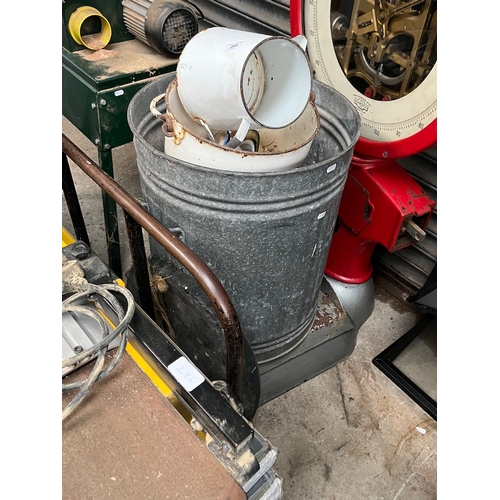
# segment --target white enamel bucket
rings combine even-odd
[[[246,140],[236,148],[227,147],[210,140],[207,130],[188,115],[179,98],[177,81],[175,78],[164,93],[151,101],[150,109],[153,114],[164,121],[163,130],[165,137],[165,153],[170,156],[190,163],[220,170],[247,172],[275,172],[291,170],[300,166],[306,158],[313,140],[320,128],[320,116],[313,101],[308,101],[303,112],[292,124],[280,129],[256,129],[259,138],[256,151],[251,151],[256,144]]]
[[[242,121],[246,122],[246,131],[250,128],[282,128],[288,126],[302,114],[308,104],[312,87],[312,73],[305,51],[307,41],[305,37],[299,36],[292,39],[284,36],[272,36],[220,27],[213,27],[200,32],[187,43],[180,56],[177,67],[178,95],[186,111],[193,119],[205,122],[211,130],[238,130]]]

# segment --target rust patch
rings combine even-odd
[[[185,136],[185,132],[184,128],[179,125],[178,127],[174,126],[174,131],[173,129],[174,135],[174,143],[175,145],[179,145],[182,141]]]
[[[318,330],[327,326],[331,325],[337,321],[345,316],[344,312],[339,310],[326,294],[322,293],[320,299],[317,309],[316,313],[316,317],[313,323],[311,330]]]
[[[173,128],[171,122],[171,121],[166,120],[162,126],[162,131],[166,137],[173,137]],[[165,117],[165,115],[162,116]],[[160,117],[159,117],[160,119],[162,118]]]

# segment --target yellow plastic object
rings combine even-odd
[[[63,227],[62,230],[62,247],[68,246],[69,245],[75,242],[75,240],[67,230]]]
[[[72,13],[68,22],[68,29],[75,42],[88,48],[88,49],[96,51],[106,47],[110,40],[112,35],[112,29],[109,22],[98,10],[93,7],[87,6],[82,6]],[[101,22],[101,32],[82,36],[81,29],[84,22],[90,17],[98,17]]]

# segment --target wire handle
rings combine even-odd
[[[166,118],[165,113],[161,113],[157,108],[158,103],[165,98],[165,94],[160,94],[160,95],[156,97],[151,101],[150,106],[150,110],[153,115],[161,120],[165,122]]]

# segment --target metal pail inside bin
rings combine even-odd
[[[169,132],[165,134],[165,147],[164,152],[169,156],[201,166],[223,170],[253,172],[281,171],[290,170],[302,164],[307,155],[313,140],[320,127],[320,117],[313,103],[308,102],[304,111],[292,124],[280,129],[251,129],[259,138],[258,145],[245,151],[241,147],[233,148],[211,141],[205,128],[190,117],[182,106],[177,91],[177,81],[175,80],[169,85],[164,98],[164,102],[158,101],[153,114],[166,121],[163,131],[168,122]],[[160,104],[163,114],[159,111]]]
[[[354,146],[360,135],[360,117],[354,106],[343,95],[326,85],[314,80],[315,103],[321,118],[321,126],[301,167],[281,172],[237,172],[203,167],[167,156],[164,152],[164,136],[161,123],[150,111],[150,102],[164,91],[175,77],[175,73],[171,73],[143,87],[133,98],[128,109],[128,121],[133,134],[142,191],[149,212],[183,240],[185,244],[205,261],[224,286],[237,312],[243,332],[249,341],[259,364],[281,356],[295,348],[306,336],[314,321],[323,273]],[[167,261],[179,270],[171,279],[180,280],[188,273],[152,239],[150,256]]]

